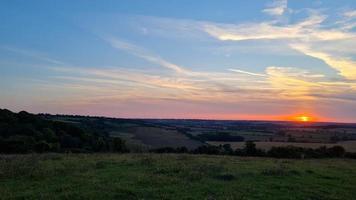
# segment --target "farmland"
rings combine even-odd
[[[307,148],[318,148],[322,146],[331,147],[338,145],[343,147],[347,152],[356,152],[355,146],[356,136],[356,124],[326,123],[303,123],[281,122],[247,121],[189,120],[128,119],[82,116],[56,115],[41,114],[36,115],[25,112],[15,113],[8,110],[1,110],[0,131],[1,153],[59,152],[106,152],[110,151],[139,153],[140,152],[148,152],[162,148],[180,148],[184,151],[193,151],[202,146],[226,144],[231,144],[232,149],[227,151],[232,151],[243,148],[246,141],[256,142],[258,148],[267,151],[274,146],[293,146]]]
[[[123,119],[98,117],[55,115],[42,114],[36,115],[25,112],[15,113],[3,109],[0,127],[2,156],[0,153],[0,199],[252,199],[301,199],[352,200],[356,194],[356,163],[354,151],[355,143],[355,124],[295,124],[287,122],[253,122],[239,121]],[[276,146],[289,146],[298,146],[306,148],[275,148],[268,152],[261,151]],[[317,148],[321,146],[331,147],[312,150],[307,148]],[[338,144],[344,147],[333,147]]]
[[[252,199],[278,200],[283,199],[298,200],[312,199],[335,200],[353,200],[356,194],[356,160],[340,159],[294,160],[224,156],[173,154],[31,154],[27,155],[1,155],[0,160],[0,187],[1,199]]]
[[[175,120],[163,119],[159,120],[151,119],[121,119],[90,117],[72,116],[62,116],[46,115],[45,118],[73,123],[79,126],[87,129],[107,132],[110,136],[124,139],[132,151],[139,152],[146,151],[150,149],[166,147],[177,147],[184,146],[189,149],[193,149],[204,144],[219,144],[228,143],[233,144],[232,147],[240,147],[244,144],[237,142],[252,141],[257,142],[261,148],[266,149],[265,146],[271,146],[275,145],[280,146],[292,145],[316,148],[322,146],[329,146],[340,145],[353,152],[355,152],[353,141],[356,141],[356,124],[326,123],[300,123],[286,122],[240,121],[208,120]]]

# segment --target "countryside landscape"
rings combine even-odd
[[[0,189],[3,199],[171,199],[353,199],[355,194],[356,180],[355,124],[251,121],[127,119],[98,117],[42,114],[35,115],[23,111],[17,114],[3,108],[0,112],[0,150],[2,154],[0,158]],[[300,191],[292,196],[288,193],[296,188]]]
[[[355,200],[356,193],[356,0],[253,0],[249,1],[231,0],[51,0],[0,0],[0,200],[74,199],[167,200]]]

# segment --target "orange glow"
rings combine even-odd
[[[297,119],[295,120],[303,122],[307,122],[311,121],[311,118],[307,116],[299,116],[295,118]]]
[[[316,118],[311,116],[312,115],[308,115],[302,114],[304,115],[297,115],[293,117],[290,119],[291,121],[302,122],[312,122],[317,121]]]
[[[303,114],[298,113],[300,114],[297,114],[286,116],[283,118],[284,120],[298,122],[315,122],[320,120],[324,120],[324,118],[316,117],[315,115],[302,113]]]

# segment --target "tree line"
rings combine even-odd
[[[246,141],[244,148],[238,149],[233,149],[230,144],[226,144],[217,146],[209,145],[204,145],[192,150],[188,150],[187,148],[183,147],[176,148],[168,147],[154,149],[149,152],[156,153],[182,153],[197,154],[220,155],[247,156],[262,157],[285,158],[299,159],[306,158],[351,158],[356,159],[356,153],[346,152],[342,146],[336,146],[330,147],[322,146],[316,149],[291,146],[279,147],[273,147],[267,151],[257,148],[256,149],[256,144],[252,141]]]
[[[0,153],[27,153],[36,152],[40,153],[47,152],[127,152],[125,141],[119,138],[113,138],[104,133],[83,128],[78,126],[74,123],[59,121],[47,120],[41,116],[22,111],[17,114],[5,109],[0,109]]]

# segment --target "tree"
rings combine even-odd
[[[36,143],[35,146],[35,151],[39,153],[42,153],[50,151],[51,147],[46,141],[40,141]]]
[[[341,146],[333,146],[335,147],[331,147],[327,149],[328,155],[331,157],[344,157],[345,153],[346,153],[344,148]]]
[[[225,155],[226,154],[232,154],[233,153],[233,149],[232,149],[230,144],[226,144],[222,145],[222,147]]]
[[[257,152],[256,145],[253,141],[246,141],[245,144],[244,150],[246,154],[246,155],[251,156],[256,155]]]
[[[126,152],[128,151],[125,144],[125,141],[120,138],[116,137],[114,139],[113,137],[111,144],[112,142],[111,148],[113,152]]]

